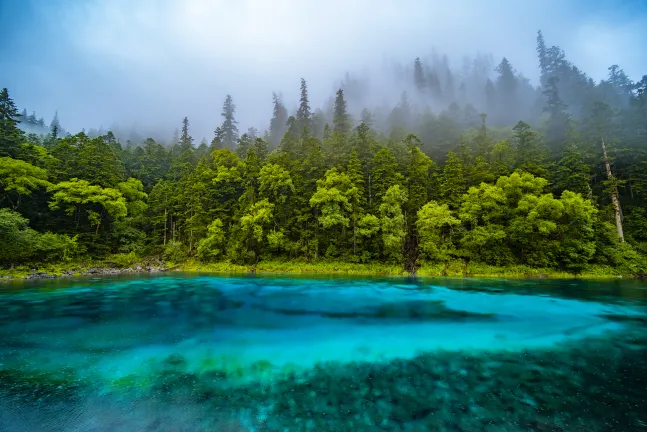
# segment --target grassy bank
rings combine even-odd
[[[309,262],[294,260],[296,261],[268,261],[258,263],[256,267],[239,265],[226,262],[204,264],[196,262],[188,262],[177,266],[177,270],[189,272],[239,273],[254,272],[259,273],[327,274],[366,275],[407,275],[402,266],[398,265],[378,263],[364,264],[333,261]],[[543,278],[615,278],[621,276],[631,277],[631,275],[624,275],[610,266],[590,265],[580,274],[576,275],[563,271],[552,269],[542,269],[519,266],[496,267],[478,263],[472,263],[466,268],[462,261],[454,261],[446,268],[446,277],[491,277],[524,278],[530,277]],[[422,265],[417,272],[417,276],[443,276],[444,264],[427,263]]]
[[[183,263],[165,263],[161,266],[173,271],[237,274],[256,273],[328,274],[377,276],[382,275],[407,275],[401,265],[378,263],[370,263],[366,264],[335,261],[308,262],[299,260],[285,261],[261,261],[255,266],[234,264],[230,262],[204,263],[189,260]],[[582,273],[575,275],[561,270],[534,268],[523,266],[513,266],[499,267],[478,263],[472,263],[466,268],[462,261],[453,261],[447,268],[442,264],[425,263],[417,271],[418,276],[441,277],[445,269],[447,277],[543,278],[601,278],[634,277],[609,266],[593,265],[587,266]],[[56,277],[87,274],[95,270],[119,269],[124,272],[147,271],[149,266],[160,266],[162,263],[152,260],[138,260],[131,262],[116,262],[112,260],[92,261],[88,260],[74,263],[46,264],[39,264],[0,270],[0,276],[15,279],[27,278],[34,273],[45,273]]]

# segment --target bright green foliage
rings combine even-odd
[[[451,240],[452,229],[460,224],[460,220],[453,216],[447,204],[439,204],[433,200],[421,207],[417,214],[416,228],[418,233],[419,241],[419,246],[424,256],[432,261],[443,262],[449,261],[453,254],[454,250],[454,246]]]
[[[391,260],[396,261],[401,261],[406,233],[406,227],[405,218],[403,212],[403,206],[407,201],[408,195],[405,189],[399,185],[394,185],[387,190],[382,200],[382,203],[379,208],[380,214],[380,222],[382,234],[383,248],[385,256]]]
[[[65,235],[46,232],[37,236],[35,250],[35,255],[39,261],[48,262],[68,262],[75,258],[81,253],[82,249],[77,242],[77,236],[72,237]]]
[[[173,263],[180,263],[184,261],[187,257],[188,251],[186,247],[182,242],[175,240],[170,240],[166,245],[163,256],[165,260],[169,261]]]
[[[310,205],[315,208],[319,209],[320,213],[318,219],[322,226],[327,229],[338,226],[345,227],[349,227],[349,214],[352,210],[352,206],[349,200],[349,195],[356,194],[356,187],[354,192],[353,190],[354,186],[347,174],[339,172],[334,168],[326,172],[325,179],[317,181],[317,191],[310,199]]]
[[[122,196],[126,199],[127,212],[128,216],[134,217],[142,215],[148,207],[146,202],[148,195],[143,192],[143,185],[140,180],[133,178],[129,178],[126,182],[121,182],[117,185],[117,189],[121,192]]]
[[[591,202],[590,200],[585,199],[579,194],[569,191],[564,191],[561,196],[560,201],[562,202],[564,209],[563,217],[558,226],[560,236],[559,249],[557,263],[560,266],[572,271],[579,271],[593,258],[596,250],[595,225],[597,221],[598,211]]]
[[[290,194],[294,193],[295,189],[289,172],[278,164],[268,164],[263,166],[259,174],[260,192],[261,196],[269,199],[276,204],[282,204],[286,202]]]
[[[69,181],[59,183],[48,188],[52,196],[49,206],[52,211],[61,209],[69,216],[73,216],[77,227],[85,220],[91,226],[96,227],[96,233],[107,217],[115,219],[122,218],[127,215],[126,199],[117,189],[107,188],[89,184],[86,180],[81,180],[74,178]]]
[[[245,212],[241,218],[239,224],[238,237],[233,239],[232,254],[236,261],[255,263],[259,261],[261,249],[266,243],[266,237],[267,230],[273,220],[273,216],[274,204],[270,203],[267,199],[263,199],[250,206]]]
[[[29,221],[18,213],[7,209],[0,209],[0,245],[0,265],[9,264],[18,264],[34,260],[45,262],[59,261],[67,261],[77,256],[81,250],[76,242],[76,237],[72,238],[66,235],[49,233],[40,234],[28,227]]]
[[[197,255],[202,261],[209,262],[220,258],[224,251],[224,245],[226,239],[222,221],[220,219],[216,219],[208,225],[207,236],[200,241],[197,248]]]
[[[362,237],[371,237],[378,233],[381,227],[380,220],[377,216],[370,214],[366,214],[359,220],[358,227],[358,235]]]
[[[35,189],[48,187],[50,184],[47,180],[48,174],[46,170],[32,165],[26,162],[8,157],[0,157],[0,194],[3,200],[7,200],[12,208],[16,209],[20,204],[21,196],[30,196]]]
[[[472,260],[506,260],[510,258],[510,254],[503,241],[506,235],[504,229],[504,217],[507,213],[507,201],[504,191],[498,186],[489,185],[484,183],[477,187],[470,188],[463,198],[459,214],[459,218],[466,227],[466,231],[460,240],[460,244],[462,248],[461,253],[465,258]]]
[[[0,209],[0,237],[3,241],[0,241],[0,263],[5,264],[15,264],[23,262],[29,258],[34,252],[37,234],[34,230],[28,228],[28,220],[16,212],[6,209]]]

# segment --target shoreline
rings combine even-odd
[[[388,276],[442,277],[475,278],[534,279],[616,279],[620,278],[639,279],[644,275],[624,275],[615,269],[607,266],[593,265],[589,266],[579,275],[556,269],[540,269],[520,266],[497,267],[476,263],[471,264],[466,272],[463,263],[455,261],[445,268],[443,264],[423,264],[414,275],[404,271],[402,266],[380,263],[366,264],[337,261],[323,261],[315,263],[300,261],[263,261],[254,266],[234,264],[229,262],[205,263],[191,261],[181,264],[144,260],[127,266],[117,266],[113,263],[102,261],[91,261],[66,264],[45,264],[26,266],[0,270],[0,282],[41,279],[54,279],[75,276],[98,276],[127,274],[171,272],[227,274],[284,274],[309,275]]]

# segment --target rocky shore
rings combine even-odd
[[[50,273],[43,271],[39,271],[36,269],[32,269],[32,272],[24,276],[1,276],[0,281],[5,281],[19,279],[26,279],[30,280],[37,279],[53,279],[74,276],[97,276],[114,275],[140,273],[152,273],[165,272],[171,269],[164,265],[155,265],[153,266],[139,266],[122,268],[112,267],[102,267],[98,266],[85,268],[79,267],[55,273]]]

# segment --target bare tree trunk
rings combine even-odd
[[[167,210],[165,207],[164,229],[164,237],[163,244],[166,245],[167,239],[167,225],[168,219]]]
[[[617,233],[619,237],[621,242],[624,242],[624,236],[622,222],[622,213],[620,204],[618,196],[618,191],[616,186],[614,185],[611,190],[611,198],[614,209],[615,218]],[[614,177],[612,173],[610,163],[608,158],[605,143],[603,138],[602,140],[602,147],[604,160],[607,176],[610,181],[614,181]]]
[[[372,207],[372,180],[370,172],[368,175],[368,184],[369,202],[369,207],[373,208]]]

